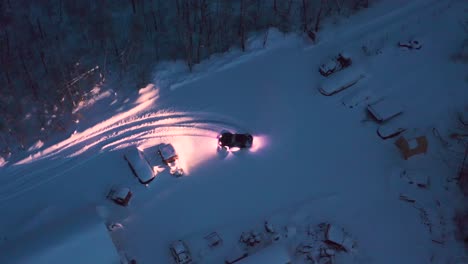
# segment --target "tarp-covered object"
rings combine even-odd
[[[395,144],[400,150],[405,160],[406,160],[412,156],[419,154],[422,154],[427,152],[428,146],[428,142],[426,137],[425,136],[421,136],[411,139],[406,139],[403,135],[396,140]]]

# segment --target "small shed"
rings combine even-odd
[[[427,152],[428,146],[428,142],[426,137],[424,136],[420,136],[415,138],[409,139],[405,138],[404,136],[400,136],[396,141],[395,144],[398,148],[402,154],[405,160],[406,160],[411,157],[418,154],[423,154]]]

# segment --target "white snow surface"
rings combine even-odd
[[[25,233],[15,240],[0,246],[0,263],[18,264],[27,263],[35,263],[39,264],[52,263],[69,263],[73,264],[90,263],[99,263],[120,264],[120,257],[108,231],[104,223],[97,215],[97,214],[88,208],[83,210],[79,210],[79,213],[70,215],[62,219],[51,219],[44,221],[41,226],[46,228],[36,228],[31,231]]]
[[[291,259],[287,250],[281,246],[279,245],[273,245],[266,248],[264,249],[255,254],[244,259],[238,262],[240,264],[257,264],[261,263],[278,264],[285,264],[290,263]]]
[[[214,57],[195,67],[194,73],[181,72],[177,63],[156,74],[155,81],[134,94],[112,94],[94,101],[77,110],[83,118],[65,137],[47,140],[37,149],[32,147],[21,156],[13,156],[0,161],[0,238],[0,247],[10,248],[31,234],[60,233],[75,242],[72,228],[57,229],[44,223],[51,219],[75,218],[81,207],[99,207],[105,222],[121,223],[124,227],[111,233],[116,249],[141,263],[173,263],[168,249],[171,242],[180,239],[186,241],[197,263],[222,263],[229,250],[234,247],[243,231],[261,230],[261,223],[274,215],[279,217],[277,229],[293,223],[297,228],[296,236],[282,241],[289,253],[294,253],[294,247],[305,238],[306,226],[326,221],[341,227],[356,241],[358,250],[351,254],[337,256],[337,263],[409,263],[446,263],[454,258],[464,258],[463,246],[454,237],[454,228],[450,221],[456,208],[463,205],[456,185],[449,180],[455,176],[459,164],[446,158],[458,145],[447,136],[454,124],[457,109],[465,109],[468,96],[466,80],[467,65],[449,59],[462,42],[465,34],[459,23],[466,15],[467,1],[445,0],[392,1],[388,0],[334,25],[326,24],[316,46],[296,36],[276,34],[264,50],[257,39],[250,40],[255,45],[239,57],[237,51]],[[382,141],[376,133],[379,124],[366,122],[366,105],[389,95],[405,107],[405,114],[397,117],[410,126],[407,132],[428,136],[429,148],[426,154],[403,160],[392,140]],[[139,184],[123,158],[126,147],[137,146],[144,151],[152,165],[161,162],[156,149],[160,143],[174,144],[186,176],[177,179],[164,170],[148,187]],[[318,63],[342,50],[351,51],[354,65],[373,78],[329,97],[322,96],[317,89],[323,80],[318,71]],[[220,155],[217,151],[217,134],[224,129],[231,131],[252,131],[254,144],[250,150]],[[424,171],[431,183],[428,189],[420,189],[398,179],[394,172],[403,170]],[[113,185],[129,186],[133,194],[131,204],[124,209],[104,197]],[[425,45],[418,51],[403,51],[396,44],[415,35]],[[219,249],[207,249],[202,237],[216,230],[224,239]],[[20,257],[14,251],[0,250],[1,263],[16,263]],[[41,250],[54,246],[44,234],[29,238],[42,243]],[[417,201],[412,203],[399,200],[401,194]],[[442,138],[434,136],[432,128],[437,128]],[[433,243],[434,234],[444,243]],[[364,54],[361,49],[364,44],[370,49]],[[353,105],[352,109],[342,105],[344,101]],[[292,263],[306,263],[298,257]],[[432,216],[424,218],[423,209]]]

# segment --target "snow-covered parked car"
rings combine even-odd
[[[319,88],[320,93],[326,96],[330,96],[346,89],[354,85],[366,76],[363,71],[357,70],[353,68],[350,68],[340,72],[333,76],[324,80],[323,81]]]
[[[398,102],[394,100],[380,99],[378,101],[368,105],[367,108],[368,111],[377,122],[384,122],[393,118],[403,113],[403,108]]]
[[[321,75],[326,77],[336,72],[348,67],[352,64],[352,60],[350,56],[344,53],[339,53],[335,58],[331,59],[324,63],[319,66],[319,71]]]
[[[172,144],[160,144],[158,152],[162,159],[165,164],[169,166],[171,174],[177,176],[182,176],[184,173],[183,169],[180,167],[179,162],[179,157]]]
[[[192,263],[192,257],[187,245],[182,240],[178,240],[171,243],[170,248],[171,255],[172,255],[175,261],[175,263],[180,264],[187,264]]]
[[[410,40],[408,41],[400,41],[398,42],[398,46],[401,48],[414,49],[418,50],[422,48],[422,47],[421,43],[417,40]]]
[[[150,165],[146,157],[142,151],[135,147],[131,147],[124,155],[124,158],[128,163],[133,173],[142,184],[147,184],[151,182],[155,178],[156,174]]]
[[[329,224],[327,224],[325,232],[325,238],[324,242],[332,248],[341,251],[349,252],[353,250],[356,246],[356,242],[350,237],[348,233],[344,231],[344,229],[335,225]]]
[[[132,193],[129,188],[125,187],[113,187],[109,192],[107,196],[107,198],[111,200],[117,204],[123,206],[127,206],[132,196]]]
[[[218,137],[218,146],[223,149],[228,150],[233,150],[237,148],[238,149],[249,148],[252,146],[253,140],[253,136],[249,134],[232,133],[228,131],[222,131]]]

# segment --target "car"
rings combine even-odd
[[[177,264],[187,264],[192,263],[192,257],[187,245],[182,240],[178,240],[171,243],[170,248],[171,255],[172,255],[174,259]]]
[[[127,162],[130,168],[133,173],[137,178],[141,184],[145,184],[146,185],[150,183],[156,176],[156,172],[152,168],[149,163],[146,157],[142,151],[135,147],[131,147],[124,155],[124,158]]]
[[[398,46],[402,48],[413,49],[418,50],[422,48],[422,47],[421,43],[417,40],[412,39],[414,40],[404,41],[400,41],[398,42]]]
[[[339,53],[336,57],[330,60],[325,63],[320,65],[319,70],[320,74],[325,77],[327,77],[332,74],[343,69],[348,67],[352,64],[352,60],[350,56],[345,54],[346,53]]]
[[[218,147],[228,150],[234,150],[234,148],[241,149],[245,148],[249,148],[252,146],[253,142],[253,136],[249,134],[232,133],[228,131],[222,131],[218,137]]]
[[[170,174],[174,175],[178,177],[183,175],[184,174],[184,170],[180,167],[179,162],[179,157],[172,144],[160,144],[158,152],[161,157],[163,162],[170,167]]]
[[[107,196],[107,198],[111,200],[117,204],[123,206],[127,206],[133,194],[132,193],[129,188],[125,187],[112,187]]]
[[[361,69],[357,68],[349,68],[344,70],[337,73],[329,78],[323,79],[318,89],[321,94],[326,96],[330,96],[340,92],[349,88],[355,85],[365,78],[366,74]]]

